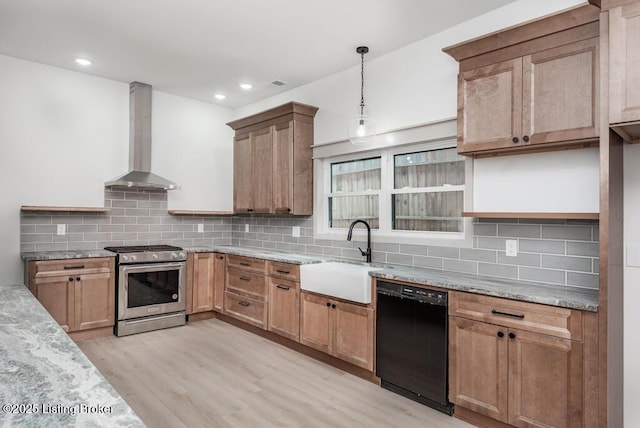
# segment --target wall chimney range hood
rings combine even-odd
[[[151,132],[151,116],[152,86],[138,82],[131,82],[130,87],[130,125],[129,156],[129,172],[105,183],[106,187],[115,186],[154,189],[172,190],[181,188],[177,184],[151,172],[151,151],[152,147]]]

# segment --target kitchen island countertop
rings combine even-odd
[[[0,285],[0,405],[0,426],[38,427],[43,426],[70,427],[107,426],[130,427],[144,427],[143,423],[134,412],[24,285]]]

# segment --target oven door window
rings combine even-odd
[[[179,269],[145,272],[128,272],[127,308],[131,308],[177,302],[179,299],[179,281],[180,273]]]

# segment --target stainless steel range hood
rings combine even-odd
[[[129,172],[105,183],[105,186],[118,186],[138,188],[146,188],[170,190],[181,188],[177,184],[151,172],[151,151],[152,147],[151,132],[151,114],[152,86],[138,82],[131,82],[130,87],[130,133]]]

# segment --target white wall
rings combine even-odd
[[[457,62],[442,51],[442,48],[560,10],[587,2],[575,0],[520,0],[506,6],[377,58],[368,60],[375,51],[376,46],[369,46],[371,51],[365,58],[365,99],[370,115],[378,121],[378,133],[455,117],[457,109]],[[360,71],[359,58],[355,52],[356,42],[354,40],[354,60],[358,65],[342,72],[235,110],[236,119],[292,100],[317,106],[319,110],[315,120],[315,144],[344,140],[347,136],[347,121],[357,115],[360,96]]]
[[[624,278],[624,369],[624,427],[636,427],[640,426],[640,376],[640,367],[638,360],[640,353],[640,336],[637,329],[640,324],[640,312],[635,305],[640,301],[640,268],[629,256],[629,249],[640,250],[640,195],[640,148],[640,144],[624,146],[624,235],[625,261]],[[631,264],[636,264],[632,268]]]
[[[473,206],[469,211],[484,212],[568,212],[595,213],[599,212],[599,148],[589,148],[551,152],[474,159]]]
[[[20,259],[20,205],[104,206],[104,182],[128,171],[129,135],[129,84],[122,83],[0,55],[0,181],[4,185],[0,216],[0,258],[3,262],[0,271],[0,283],[22,283],[22,263]],[[154,91],[153,148],[152,166],[157,173],[180,183],[184,189],[169,194],[170,206],[177,209],[231,210],[232,154],[232,131],[224,124],[231,119],[231,110]]]
[[[224,124],[232,120],[232,110],[194,100],[154,91],[152,105],[152,133],[153,137],[152,156],[152,171],[179,184],[182,189],[170,191],[168,195],[169,209],[229,211],[233,209],[232,188],[233,164],[233,130]]]

